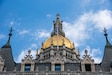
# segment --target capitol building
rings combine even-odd
[[[0,49],[0,75],[112,75],[112,46],[108,39],[108,35],[105,29],[104,31],[104,35],[106,39],[106,44],[105,44],[103,57],[101,63],[94,63],[94,59],[91,58],[91,54],[88,54],[88,50],[85,50],[85,52],[82,59],[80,56],[80,51],[76,49],[75,45],[66,36],[66,32],[63,31],[63,27],[62,22],[60,19],[60,15],[58,14],[56,15],[56,19],[57,20],[53,21],[53,31],[51,32],[51,36],[43,42],[40,48],[40,51],[37,50],[36,57],[34,60],[33,57],[31,54],[32,51],[30,50],[28,50],[28,52],[24,59],[21,60],[21,63],[17,63],[14,61],[12,53],[13,49],[12,49],[10,44],[11,40],[12,33],[12,29],[11,27],[9,35],[8,40]]]

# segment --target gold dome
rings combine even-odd
[[[46,40],[43,44],[43,48],[47,48],[51,46],[51,45],[55,46],[59,45],[57,46],[61,46],[65,45],[65,47],[72,49],[74,47],[70,40],[68,38],[61,36],[63,35],[57,35],[59,36],[55,35],[51,37]]]

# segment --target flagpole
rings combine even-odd
[[[58,43],[58,33],[59,35],[58,31],[59,33],[58,28],[58,23],[56,27],[57,37],[57,50],[59,50]]]

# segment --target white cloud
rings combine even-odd
[[[71,39],[75,43],[76,47],[80,47],[78,46],[83,45],[85,44],[87,39],[95,39],[90,35],[93,35],[93,32],[97,31],[98,33],[102,32],[104,27],[109,30],[110,29],[112,28],[112,11],[108,10],[101,10],[99,11],[94,13],[92,12],[85,13],[78,18],[77,20],[72,23],[67,22],[63,22],[64,30],[66,32],[66,36]],[[90,49],[90,47],[87,47],[89,53],[93,58],[95,61],[95,63],[100,63],[101,61],[101,51],[102,50],[98,49],[93,48],[95,49]]]
[[[94,24],[95,22],[95,28],[96,26],[99,30],[103,30],[104,26],[105,27],[108,29],[110,29],[112,26],[112,11],[108,10],[102,10],[104,11],[99,11],[96,13],[92,15],[92,19],[91,19]]]
[[[49,18],[53,15],[50,14],[45,15]]]
[[[25,59],[24,58],[28,53],[28,51],[29,49],[25,50],[22,50],[19,56],[18,55],[18,60],[17,58],[16,62],[19,63],[23,60],[21,59]],[[31,50],[31,55],[33,56],[33,60],[36,56],[36,50]]]
[[[111,40],[112,42],[112,37]]]
[[[35,44],[33,43],[30,48],[30,49],[35,48],[37,48],[37,44]]]
[[[83,7],[87,6],[90,2],[92,0],[86,0],[82,1],[82,3]]]
[[[0,35],[0,40],[6,37],[4,36],[6,35],[0,34]]]
[[[101,0],[99,1],[100,3],[98,4],[102,4],[108,2],[110,1],[108,0]]]
[[[81,57],[84,55],[85,49],[88,51],[88,56],[89,54],[92,58],[93,60],[94,58],[94,63],[101,63],[101,56],[100,58],[101,54],[101,50],[99,48],[97,49],[93,48],[95,49],[91,49],[88,45],[82,52],[81,50]]]
[[[50,32],[49,32],[46,30],[40,30],[42,31],[37,31],[33,34],[32,34],[35,38],[37,40],[40,38],[45,38],[50,36]]]
[[[81,6],[85,7],[89,6],[93,6],[94,5],[94,6],[99,5],[104,5],[104,4],[109,2],[109,0],[84,0],[80,1],[83,2],[79,4],[81,4]],[[92,2],[93,4],[91,4]],[[97,2],[97,3],[96,4],[96,2]]]
[[[47,37],[50,36],[50,33],[45,30],[38,32],[39,38]]]
[[[87,25],[89,16],[84,14],[85,15],[80,16],[80,18],[76,21],[73,22],[75,23],[71,23],[63,22],[64,30],[66,33],[67,37],[68,37],[73,41],[74,41],[77,47],[79,44],[79,43],[83,42],[87,39],[89,38],[88,32],[91,30],[90,26]]]
[[[17,62],[19,62],[20,63],[23,58],[24,60],[24,57],[28,54],[28,50],[31,50],[31,54],[33,57],[34,59],[36,56],[36,54],[37,44],[33,44],[35,43],[31,44],[31,46],[29,48],[22,50],[16,61]]]
[[[28,31],[30,30],[24,30],[26,29],[19,31],[19,35],[24,35],[30,32]]]
[[[108,29],[112,28],[112,11],[108,10],[101,10],[95,13],[91,12],[87,13],[85,13],[79,17],[76,21],[73,22],[75,23],[71,23],[65,22],[63,23],[64,29],[64,30],[66,33],[67,37],[68,37],[73,41],[75,42],[76,46],[78,46],[87,39],[89,39],[92,37],[90,35],[97,30],[101,32],[102,31],[103,31],[104,26],[107,30]]]
[[[12,27],[14,25],[14,21],[11,21],[10,24]]]
[[[8,24],[10,27],[15,27],[20,25],[21,23],[16,20],[11,20],[13,21],[9,21]]]

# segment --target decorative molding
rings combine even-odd
[[[26,55],[25,59],[22,59],[21,70],[22,71],[24,71],[25,65],[26,64],[31,64],[31,66],[30,71],[34,71],[34,65],[35,63],[33,58],[31,54],[30,56],[31,51],[29,49],[28,51],[28,55]]]
[[[90,68],[91,68],[91,72],[95,72],[95,70],[94,59],[90,59],[93,58],[89,56],[91,55],[88,55],[88,52],[89,51],[85,50],[85,56],[84,54],[82,61],[81,59],[81,64],[82,72],[86,72],[86,71],[85,67],[86,68],[85,64],[90,64],[91,65]]]

